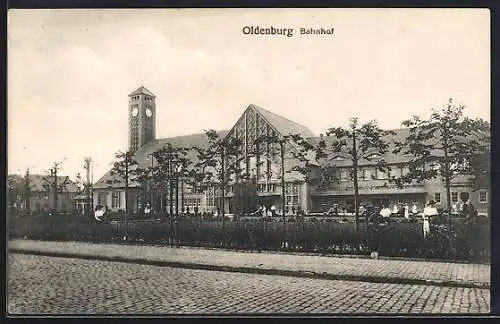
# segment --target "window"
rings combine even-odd
[[[479,202],[482,203],[487,203],[487,191],[482,190],[480,191],[479,192]]]
[[[407,175],[410,171],[410,169],[408,165],[404,165],[406,166],[402,166],[401,171],[401,175],[403,176]]]
[[[345,182],[345,181],[349,181],[350,179],[349,174],[349,170],[345,169],[344,169],[340,171],[340,181]]]
[[[106,205],[106,193],[104,192],[99,192],[98,195],[98,205]]]
[[[441,164],[437,162],[433,162],[431,165],[431,169],[434,171],[439,172],[441,168]]]
[[[297,209],[300,205],[300,201],[299,194],[300,190],[299,185],[295,184],[291,184],[289,183],[285,185],[286,190],[285,201],[285,210],[288,210],[288,212],[293,212],[293,210],[297,211]]]
[[[367,157],[368,161],[369,160],[380,158],[380,155],[375,153],[374,153],[372,154],[371,154],[368,156]]]
[[[331,159],[334,161],[340,161],[345,159],[341,156],[336,156]]]
[[[120,208],[120,192],[116,191],[112,193],[112,208]]]
[[[454,202],[454,203],[458,202],[458,192],[452,192],[451,195],[452,202]]]
[[[365,169],[363,169],[363,180],[371,180],[372,178],[372,174],[371,169],[367,168]]]
[[[266,171],[267,179],[271,178],[271,162],[268,158],[266,161]]]
[[[435,192],[434,197],[435,202],[439,203],[440,201],[441,203],[441,193],[436,193]]]
[[[388,179],[388,172],[379,170],[377,168],[376,173],[377,171],[377,179],[381,180],[385,180]]]
[[[391,166],[391,169],[389,173],[391,178],[395,178],[396,179],[401,178],[402,174],[402,169],[400,167],[396,166]]]

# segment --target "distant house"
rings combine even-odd
[[[82,193],[77,195],[72,199],[74,200],[75,208],[78,212],[80,214],[85,214],[89,209],[92,210],[92,202],[90,198],[89,197],[91,196],[84,193]]]
[[[48,176],[33,174],[29,176],[30,190],[29,203],[31,212],[46,211],[54,209],[61,212],[65,212],[74,211],[76,208],[74,198],[78,195],[79,189],[75,182],[71,181],[68,176],[57,176],[58,189],[57,208],[54,205],[54,189],[51,185],[54,181],[53,176]],[[22,209],[26,209],[24,205]]]

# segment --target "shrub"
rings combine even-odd
[[[66,215],[50,216],[41,214],[24,217],[9,217],[9,238],[22,238],[52,240],[76,240],[100,242],[120,241],[127,231],[130,241],[160,244],[173,244],[177,241],[184,245],[215,247],[225,246],[231,248],[253,250],[269,250],[276,251],[283,248],[283,241],[288,243],[287,250],[294,251],[329,253],[368,254],[372,251],[378,251],[380,255],[435,258],[446,258],[487,261],[490,256],[490,224],[453,224],[452,229],[451,248],[448,233],[447,222],[433,222],[431,229],[431,235],[427,240],[423,240],[422,223],[404,221],[361,224],[356,236],[354,223],[316,222],[226,222],[223,230],[221,221],[204,221],[194,218],[182,218],[177,225],[162,217],[160,221],[153,220],[141,221],[130,221],[127,226],[122,222],[101,223],[85,217]]]

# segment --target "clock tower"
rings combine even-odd
[[[129,107],[128,111],[129,117],[129,151],[135,152],[141,148],[147,143],[156,139],[155,126],[156,110],[155,99],[155,95],[143,86],[142,86],[130,94],[129,95]]]

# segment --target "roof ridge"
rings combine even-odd
[[[172,139],[184,137],[195,136],[201,135],[205,135],[204,131],[199,133],[193,133],[184,135],[180,135],[168,137],[160,138],[154,140],[157,141]],[[217,133],[222,132],[229,132],[229,130],[215,130]]]
[[[261,107],[254,104],[249,104],[252,106],[258,109],[262,110],[275,116],[286,120],[297,125],[307,128],[309,130],[310,130],[307,126],[300,124],[292,120],[287,118],[287,117],[282,116],[273,112]]]

